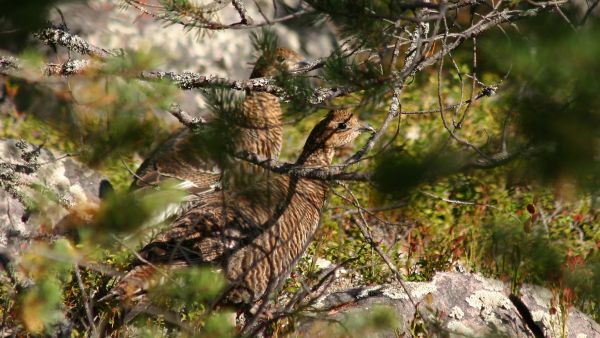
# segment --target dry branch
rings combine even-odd
[[[101,59],[105,59],[111,56],[119,55],[119,53],[101,48],[93,45],[77,35],[74,35],[62,29],[54,27],[50,27],[41,30],[34,35],[41,41],[49,46],[58,45],[65,47],[72,51],[85,55],[96,57]]]
[[[284,174],[294,175],[302,177],[328,181],[338,180],[343,181],[369,181],[369,175],[365,173],[355,172],[343,172],[344,167],[339,166],[321,167],[306,167],[297,165],[293,163],[280,162],[273,159],[264,158],[255,154],[246,152],[240,152],[234,155],[235,157],[257,165],[261,167],[277,173]]]

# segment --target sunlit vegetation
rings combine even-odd
[[[366,221],[373,239],[391,259],[406,281],[429,281],[438,271],[456,270],[481,273],[508,283],[515,294],[525,282],[550,288],[555,298],[553,306],[563,313],[574,305],[600,322],[600,95],[600,46],[598,22],[595,17],[573,32],[557,14],[519,22],[519,31],[502,25],[507,32],[494,31],[477,39],[477,68],[472,61],[473,39],[435,65],[408,77],[400,97],[400,112],[366,159],[350,169],[371,173],[371,182],[335,182],[317,235],[278,296],[287,300],[304,285],[315,285],[321,277],[315,260],[323,258],[356,274],[356,286],[395,282],[395,276],[355,224]],[[43,75],[2,76],[6,104],[0,110],[0,137],[22,139],[74,157],[106,175],[117,190],[90,217],[73,225],[65,235],[44,237],[22,251],[18,266],[0,272],[0,327],[12,327],[15,334],[43,335],[62,331],[66,322],[73,323],[72,337],[93,335],[92,325],[120,326],[122,307],[117,301],[97,304],[91,301],[105,294],[114,282],[113,276],[127,267],[138,248],[168,225],[147,225],[160,209],[183,198],[182,192],[167,185],[140,199],[126,193],[133,169],[175,126],[166,124],[159,114],[178,98],[178,88],[167,82],[145,82],[137,79],[137,73],[160,66],[159,51],[126,51],[126,56],[109,59],[103,67],[79,79],[68,79],[69,87],[47,84]],[[353,37],[382,57],[374,62],[359,54],[351,57],[339,50],[326,61],[316,80],[284,73],[274,81],[293,98],[284,104],[286,123],[281,161],[295,160],[310,129],[326,110],[307,104],[316,86],[353,88],[352,94],[331,99],[329,106],[350,106],[362,118],[378,128],[391,108],[390,76],[403,68],[404,58],[391,65],[390,51],[383,48],[390,38],[380,34],[396,11],[392,1],[375,1],[372,10],[376,15],[357,22],[353,16],[367,1],[307,1],[321,14],[313,22],[328,14],[342,37]],[[158,286],[148,294],[157,311],[147,311],[122,327],[122,334],[152,337],[197,334],[207,337],[236,336],[230,309],[215,309],[212,302],[227,285],[221,275],[205,267],[181,271],[165,277],[167,286]],[[376,329],[397,330],[391,312],[380,308],[366,316],[351,317],[345,327],[358,337]],[[210,109],[217,115],[239,108],[238,92],[219,86],[204,92]],[[274,336],[292,333],[296,317],[292,315],[269,323],[264,332]],[[254,42],[259,50],[273,47],[269,31],[261,32],[266,35]],[[20,58],[39,65],[44,58],[41,53],[21,53]],[[342,149],[342,159],[351,155],[367,140],[363,137],[355,148]],[[458,137],[453,137],[439,114],[441,100],[445,107],[444,117]],[[215,151],[224,151],[227,140],[214,136]],[[187,1],[171,1],[175,15],[182,12]],[[331,328],[331,336],[346,337],[346,332]],[[568,16],[576,17],[575,9],[566,9]],[[428,53],[441,50],[434,45]]]

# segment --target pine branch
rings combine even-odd
[[[344,172],[345,168],[354,163],[348,161],[340,166],[320,167],[306,167],[287,162],[280,162],[276,160],[263,157],[253,153],[245,152],[240,152],[234,155],[237,158],[259,166],[263,168],[279,174],[295,175],[301,177],[327,181],[344,181],[367,182],[371,182],[371,175],[367,173],[357,172]],[[518,150],[510,153],[502,152],[488,156],[489,159],[484,160],[480,159],[474,159],[467,162],[459,168],[462,170],[470,168],[483,169],[491,169],[509,162],[517,158],[527,152],[522,150]]]
[[[141,78],[145,80],[161,80],[166,79],[174,82],[179,88],[187,90],[219,86],[237,90],[260,92],[264,92],[272,94],[284,99],[287,97],[285,89],[274,84],[274,79],[270,78],[258,78],[246,80],[232,80],[212,75],[203,75],[196,73],[188,72],[180,73],[156,71],[149,71],[141,73]],[[344,96],[357,91],[362,90],[342,87],[334,87],[332,88],[318,88],[314,90],[309,100],[310,104],[317,105],[339,96]],[[321,64],[322,60],[318,60],[311,65],[304,69],[311,69]]]
[[[186,28],[192,28],[212,30],[243,29],[249,29],[267,26],[295,19],[314,12],[313,8],[302,9],[290,14],[277,18],[263,21],[265,22],[256,23],[250,18],[241,0],[231,0],[232,4],[238,12],[241,18],[240,22],[225,24],[215,21],[211,21],[199,14],[179,11],[175,8],[171,8],[170,11],[163,8],[156,10],[157,6],[149,6],[141,1],[131,0],[126,0],[126,3],[130,5],[139,11],[158,20],[180,25]],[[215,13],[223,8],[219,8],[214,10],[199,10],[195,12],[204,13]],[[154,11],[149,8],[153,7]]]
[[[292,163],[280,162],[276,160],[262,157],[256,154],[247,152],[240,152],[235,155],[235,157],[249,162],[276,173],[294,175],[302,177],[328,181],[340,180],[341,181],[359,181],[364,182],[369,181],[369,175],[364,173],[356,172],[343,172],[344,167],[305,167]]]
[[[144,80],[156,80],[167,79],[174,82],[177,86],[183,89],[203,88],[221,86],[237,90],[245,90],[270,93],[285,99],[286,95],[284,89],[274,84],[274,80],[269,78],[260,78],[242,81],[223,78],[213,75],[204,75],[196,73],[186,72],[180,74],[172,72],[154,71],[146,71],[141,73],[140,78]],[[459,34],[447,34],[455,40],[449,44],[442,50],[427,57],[422,58],[411,67],[402,72],[396,81],[404,82],[409,76],[435,63],[445,55],[455,49],[463,42],[503,23],[526,17],[537,15],[544,8],[540,6],[529,10],[515,10],[493,11],[482,20]],[[52,28],[42,29],[36,36],[49,45],[57,44],[79,53],[93,56],[102,59],[120,54],[93,45],[76,35],[71,34],[59,28]],[[83,74],[92,64],[86,60],[72,60],[62,64],[49,64],[44,67],[45,74],[65,76]],[[343,96],[363,89],[358,88],[342,87],[332,87],[330,88],[316,88],[310,98],[308,103],[315,105],[320,104],[339,96]],[[301,74],[322,67],[326,59],[314,59],[290,73]],[[14,58],[1,58],[0,63],[0,70],[17,69],[18,64]],[[477,3],[481,0],[464,0],[448,6],[448,8],[456,8]],[[357,162],[366,152],[359,156],[353,156],[352,160]],[[379,137],[375,137],[369,148],[377,141]],[[435,41],[435,37],[424,41],[431,42]],[[555,3],[563,4],[564,0]],[[387,117],[398,115],[395,113]]]
[[[119,55],[119,53],[101,48],[93,45],[77,35],[74,35],[62,29],[53,27],[45,28],[33,35],[45,44],[50,46],[59,45],[67,48],[72,51],[79,53],[79,54],[92,56],[101,59],[105,59],[111,56]]]
[[[191,72],[177,73],[173,72],[153,71],[147,71],[141,73],[141,78],[145,80],[167,80],[171,81],[177,86],[182,89],[190,89],[220,86],[240,90],[246,90],[266,92],[276,95],[283,95],[283,89],[273,84],[271,78],[259,78],[242,81],[238,80],[231,80],[213,75],[203,75]]]
[[[284,88],[274,84],[274,79],[270,78],[258,78],[246,80],[232,80],[214,75],[203,75],[198,73],[188,72],[181,73],[158,71],[145,71],[140,74],[140,79],[148,81],[167,80],[171,81],[178,87],[185,90],[197,89],[215,87],[219,86],[237,90],[247,91],[264,92],[272,94],[285,99],[286,95]],[[83,59],[71,60],[64,63],[50,63],[43,66],[43,74],[49,76],[66,76],[81,75],[92,70],[97,70],[101,68],[101,63]],[[317,105],[339,96],[343,96],[356,91],[348,88],[338,87],[340,88],[318,88],[314,90],[309,102],[311,104]],[[20,61],[13,57],[0,57],[0,72],[5,72],[12,69],[17,70],[21,70]],[[307,62],[299,69],[291,73],[299,74],[303,72],[307,72],[322,66],[324,62],[319,58]]]
[[[447,37],[454,38],[454,41],[447,45],[442,49],[431,56],[426,58],[416,66],[411,74],[418,72],[429,66],[434,64],[459,46],[465,41],[480,35],[485,32],[500,25],[501,23],[512,22],[529,17],[537,16],[541,12],[549,9],[545,6],[541,6],[539,7],[527,10],[511,10],[507,9],[500,11],[494,11],[487,15],[477,23],[460,33],[452,34],[447,34]],[[546,5],[553,4],[563,4],[567,3],[567,0],[563,0],[558,2],[545,2]],[[437,36],[436,38],[441,40],[444,36]]]

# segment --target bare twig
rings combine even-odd
[[[283,309],[272,314],[272,317],[256,326],[245,336],[250,337],[256,337],[260,331],[279,320],[293,315],[312,306],[326,292],[327,288],[333,280],[337,271],[347,264],[360,258],[363,248],[360,248],[354,257],[349,258],[337,265],[323,276],[321,277],[319,281],[310,287],[302,283],[302,288],[296,292],[283,308]],[[306,299],[309,295],[312,296],[308,300]],[[319,293],[313,296],[313,294],[318,292]],[[329,283],[327,286],[324,284]]]
[[[165,277],[170,278],[169,274],[162,269],[152,263],[141,256],[136,250],[132,248],[123,241],[116,236],[115,235],[111,235],[112,238],[122,246],[126,249],[133,253],[136,258],[141,262],[150,266],[156,270],[159,273]],[[104,298],[108,298],[108,295],[107,297]],[[103,299],[99,300],[100,301]]]
[[[140,313],[144,313],[154,317],[159,318],[165,321],[182,329],[183,333],[190,335],[198,334],[198,330],[193,327],[186,322],[182,321],[179,313],[162,309],[158,307],[151,304],[143,304],[139,312],[128,314],[128,318],[125,319],[125,322],[129,322],[136,316]]]
[[[481,206],[490,208],[504,213],[518,222],[520,222],[519,218],[513,214],[505,211],[498,207],[490,204],[482,203],[471,201],[466,201],[454,199],[445,198],[425,191],[419,190],[420,193],[426,196],[440,200],[449,203],[461,205],[466,205]]]
[[[399,78],[394,70],[395,78],[392,84],[392,88],[393,94],[389,111],[379,129],[372,135],[364,146],[352,156],[344,162],[344,165],[350,165],[361,160],[364,155],[373,148],[373,147],[386,131],[391,121],[399,115],[400,105],[400,96],[404,82],[404,78]],[[400,49],[400,39],[397,39],[394,49],[391,64],[391,69],[394,69],[396,64]]]
[[[586,11],[583,17],[578,25],[581,26],[585,24],[587,20],[598,5],[600,2],[600,0],[596,0]]]
[[[92,331],[92,336],[96,336],[96,327],[94,322],[92,310],[93,306],[85,289],[81,276],[80,270],[78,265],[74,263],[74,271],[81,294],[83,303],[85,310],[88,322]]]
[[[454,41],[448,44],[444,49],[437,52],[431,56],[426,58],[415,67],[414,71],[417,72],[425,68],[434,64],[449,52],[455,49],[463,43],[466,40],[482,34],[488,30],[497,27],[502,23],[514,21],[529,17],[535,16],[541,12],[545,8],[539,7],[534,9],[524,10],[517,10],[505,9],[499,12],[494,12],[487,16],[482,20],[460,33],[452,34],[447,34],[448,39],[453,37]],[[562,4],[567,2],[566,0],[555,3]],[[442,39],[443,37],[437,37],[437,39]]]
[[[254,21],[249,15],[242,1],[240,0],[231,0],[232,5],[234,6],[240,16],[242,25],[251,25],[255,22]]]
[[[470,142],[460,137],[456,134],[455,129],[451,128],[445,116],[442,95],[442,78],[443,60],[442,56],[438,69],[438,75],[437,92],[438,102],[440,109],[440,116],[444,127],[448,132],[454,140],[474,150],[482,157],[487,159],[487,155],[476,146]],[[442,52],[444,52],[446,44],[445,40],[442,40]]]
[[[128,172],[131,176],[145,184],[145,185],[153,187],[158,187],[159,185],[155,183],[151,182],[147,182],[144,178],[140,176],[129,167],[122,158],[120,160],[122,165]]]
[[[193,130],[198,128],[207,123],[203,118],[199,117],[193,117],[186,112],[182,110],[180,106],[174,103],[170,106],[169,113],[178,119],[180,123],[189,128]]]
[[[449,110],[456,109],[466,104],[469,104],[477,101],[482,98],[492,96],[496,94],[497,86],[493,85],[494,86],[489,86],[482,89],[473,99],[469,99],[457,104],[450,105],[443,108]],[[435,109],[431,109],[412,111],[401,111],[400,114],[405,115],[423,115],[427,114],[440,113],[440,109],[439,108]]]
[[[377,212],[389,211],[399,209],[407,206],[409,204],[406,202],[399,202],[399,203],[387,206],[380,207],[374,208],[365,208],[361,210],[369,215],[373,215]],[[356,208],[347,208],[350,210],[347,210],[341,214],[336,215],[332,216],[333,219],[340,218],[350,214],[355,214],[359,212]],[[343,208],[343,206],[333,206],[328,209],[334,209]]]
[[[262,8],[258,2],[257,0],[253,0],[254,3],[263,19],[264,19],[266,23],[270,24],[271,22],[270,20],[264,12]]]
[[[133,0],[128,0],[125,2],[143,13],[152,17],[157,20],[160,20],[180,25],[186,28],[194,28],[211,30],[244,29],[249,29],[271,25],[291,20],[305,15],[314,12],[312,8],[300,9],[293,13],[277,18],[263,21],[265,22],[255,23],[249,19],[247,12],[243,6],[239,6],[242,0],[232,0],[232,3],[240,15],[242,21],[230,24],[224,24],[214,21],[209,21],[204,18],[200,19],[196,16],[192,15],[182,15],[178,17],[164,13],[150,11],[147,4]],[[218,8],[210,11],[215,12],[221,9]],[[206,13],[208,11],[202,11]]]
[[[406,294],[409,300],[414,307],[416,311],[423,320],[427,319],[421,313],[419,309],[418,304],[414,299],[411,293],[402,278],[402,275],[391,260],[375,241],[367,228],[368,224],[364,215],[359,208],[359,213],[360,221],[355,216],[351,216],[351,220],[358,227],[368,244],[375,250],[395,276],[397,281]],[[346,190],[350,195],[356,204],[360,205],[359,201],[352,191],[349,187],[343,185]]]
[[[280,95],[283,93],[283,89],[273,84],[273,80],[269,78],[258,78],[242,81],[234,81],[213,75],[203,75],[196,73],[188,72],[180,73],[157,71],[146,71],[141,73],[141,78],[145,80],[161,80],[165,79],[173,82],[182,89],[188,89],[201,88],[213,86],[221,86],[239,90],[245,90],[266,92],[276,95]]]
[[[188,72],[181,73],[158,71],[145,71],[140,74],[140,79],[148,81],[167,80],[171,81],[178,87],[185,90],[198,89],[218,86],[230,88],[236,90],[263,92],[269,93],[285,99],[287,96],[284,89],[274,83],[274,79],[270,78],[257,78],[246,80],[232,80],[214,75],[203,75],[198,73]],[[64,63],[55,64],[53,63],[48,64],[43,67],[43,74],[49,76],[68,76],[84,74],[88,71],[93,70],[100,69],[101,64],[88,60],[71,60]],[[335,97],[347,95],[359,89],[339,88],[316,88],[310,98],[310,103],[316,105],[327,101]],[[324,63],[323,59],[318,58],[310,61],[304,62],[302,66],[290,73],[294,74],[301,74],[322,67]],[[19,60],[13,57],[2,57],[0,60],[0,73],[12,69],[18,70],[22,69]]]
[[[247,152],[240,152],[234,155],[236,157],[277,173],[294,175],[302,177],[328,181],[336,180],[365,181],[369,181],[369,175],[358,172],[350,172],[346,173],[341,171],[342,167],[328,166],[330,167],[306,167],[291,163],[282,163],[272,159],[264,158],[256,154]]]

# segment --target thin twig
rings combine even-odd
[[[240,16],[242,25],[251,25],[255,22],[254,21],[249,15],[242,1],[240,0],[231,0],[232,5],[234,6]]]
[[[314,12],[314,10],[310,8],[300,9],[293,13],[281,17],[275,18],[258,23],[251,22],[248,18],[247,13],[244,8],[240,11],[234,2],[242,2],[239,0],[233,0],[232,2],[240,14],[242,21],[230,24],[223,24],[218,22],[205,20],[204,18],[200,21],[196,16],[186,20],[172,15],[152,12],[146,8],[148,5],[137,1],[127,0],[126,2],[130,5],[143,13],[152,17],[157,20],[160,20],[180,25],[186,28],[194,28],[212,30],[225,30],[230,29],[234,30],[241,29],[249,29],[273,25],[273,24],[288,21]],[[246,19],[246,24],[244,21],[244,16]]]
[[[600,0],[596,0],[586,11],[586,12],[583,17],[578,26],[581,26],[585,24],[587,20],[590,16],[594,10],[598,5],[600,2]]]
[[[501,212],[506,214],[517,221],[520,222],[519,218],[518,218],[514,215],[505,211],[500,208],[490,204],[481,203],[477,202],[469,201],[465,201],[461,200],[444,198],[444,197],[433,194],[425,191],[419,190],[420,193],[427,196],[449,203],[461,205],[465,205],[482,206],[490,208]]]
[[[257,0],[253,0],[254,3],[257,8],[257,9],[262,17],[265,21],[266,23],[271,24],[271,22],[270,20],[264,12],[262,8],[258,2]]]
[[[91,303],[90,299],[87,294],[81,277],[79,266],[76,264],[74,264],[74,271],[81,294],[83,303],[88,321],[89,324],[92,330],[92,336],[96,336],[97,332],[93,317],[92,309],[93,305]]]
[[[351,219],[357,226],[366,240],[369,244],[378,254],[384,261],[388,267],[394,274],[398,282],[402,288],[405,292],[409,300],[414,307],[416,312],[424,319],[426,318],[419,312],[418,303],[414,299],[411,293],[405,283],[399,271],[391,260],[383,250],[379,246],[374,240],[367,229],[368,225],[363,213],[359,211],[360,222],[356,217],[352,216]],[[355,203],[360,204],[357,198],[352,191],[346,186],[344,186],[355,202]]]
[[[487,86],[480,91],[473,99],[468,99],[462,102],[444,107],[445,110],[450,110],[458,108],[463,105],[475,102],[482,98],[492,96],[496,94],[497,90],[497,85]],[[405,115],[423,115],[436,113],[440,113],[440,108],[432,109],[412,111],[401,111],[400,114]]]
[[[170,114],[177,118],[180,123],[189,128],[193,130],[197,129],[206,124],[206,120],[200,117],[194,117],[182,110],[179,104],[174,103],[171,106],[169,110],[168,110]]]
[[[443,61],[443,57],[442,57],[439,64],[437,76],[438,81],[437,86],[437,92],[438,102],[440,109],[440,116],[444,127],[448,132],[453,139],[462,144],[469,147],[477,152],[482,158],[488,159],[488,156],[476,146],[470,142],[460,137],[456,134],[455,129],[451,128],[450,127],[447,120],[445,116],[444,110],[445,110],[442,97],[442,77]],[[445,39],[442,42],[442,52],[445,56],[444,50],[446,46]]]
[[[276,160],[263,157],[254,153],[244,152],[235,153],[235,157],[249,162],[274,172],[284,174],[292,174],[302,177],[328,181],[336,180],[347,181],[369,181],[369,175],[365,173],[355,172],[342,172],[342,170],[345,166],[310,167],[306,167],[292,163],[280,162]]]
[[[43,73],[47,76],[65,76],[80,75],[84,73],[93,69],[97,69],[98,65],[90,60],[69,60],[68,62],[56,64],[52,63],[47,64],[43,69]]]
[[[169,278],[169,274],[165,271],[152,263],[144,258],[134,249],[129,246],[115,235],[111,235],[112,238],[122,246],[127,249],[134,254],[134,255],[139,261],[148,265],[155,269],[156,271],[164,276]]]
[[[145,185],[154,187],[158,187],[158,184],[150,182],[147,182],[144,178],[140,176],[129,167],[122,158],[120,160],[123,167],[128,171],[131,176],[145,184]]]

